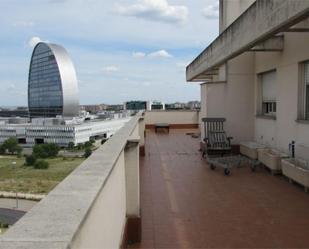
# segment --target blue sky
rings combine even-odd
[[[168,102],[199,100],[199,85],[185,82],[185,66],[197,56],[218,34],[218,0],[82,0],[0,0],[0,82],[2,91],[0,93],[0,106],[27,105],[27,81],[30,58],[34,44],[41,40],[60,44],[66,48],[72,59],[76,69],[79,86],[81,104],[92,104],[105,103],[114,104],[136,99],[149,100],[160,100]]]

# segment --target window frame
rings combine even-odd
[[[277,68],[265,71],[264,71],[257,74],[257,101],[256,116],[259,117],[270,119],[276,119],[277,112],[278,108],[277,101],[277,95],[275,101],[263,101],[263,75],[273,72],[275,75],[276,82],[275,83],[277,88]],[[267,111],[264,109],[271,109],[271,111]]]
[[[309,69],[309,60],[306,60],[299,63],[299,75],[298,94],[298,110],[297,121],[302,121],[309,122],[309,102],[307,105],[306,100],[308,94],[309,96],[309,89],[307,93],[306,88],[307,85],[305,76],[306,70],[305,68],[307,63],[308,67],[308,71]],[[306,107],[306,106],[308,105],[308,111]]]

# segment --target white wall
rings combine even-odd
[[[202,141],[205,136],[204,127],[203,128],[202,118],[207,117],[207,88],[208,88],[207,84],[202,84],[200,85],[201,103],[201,108],[199,114],[199,125],[201,133],[201,139]]]
[[[287,152],[289,143],[293,140],[309,149],[309,124],[296,122],[298,115],[298,107],[299,97],[298,95],[300,78],[299,69],[299,64],[304,61],[309,60],[309,33],[292,33],[284,33],[284,48],[283,52],[249,52],[241,55],[231,60],[227,64],[227,82],[223,84],[210,84],[201,86],[201,102],[206,106],[206,110],[201,109],[209,117],[223,117],[227,118],[226,129],[228,134],[234,137],[234,144],[243,140],[256,140],[262,143],[279,149]],[[276,75],[277,85],[277,111],[276,120],[257,117],[258,90],[257,74],[275,69],[277,71]],[[229,25],[244,11],[255,1],[253,0],[222,0],[221,12],[223,16],[221,20],[221,31]]]
[[[238,143],[245,140],[252,140],[254,132],[254,101],[253,103],[254,95],[254,55],[251,53],[246,53],[228,62],[227,67],[227,83],[211,84],[206,84],[206,87],[201,87],[202,95],[202,102],[206,107],[207,117],[222,117],[226,118],[225,129],[228,135],[233,137],[233,143]]]
[[[222,22],[222,26],[220,29],[220,31],[222,31],[226,28],[239,16],[253,3],[256,1],[254,0],[224,0],[222,1],[223,5],[222,7],[223,9],[223,15]]]
[[[72,244],[72,249],[93,248],[91,249],[100,248],[119,248],[122,239],[123,229],[126,221],[126,197],[125,174],[125,169],[124,152],[122,152],[115,166],[104,187],[97,198],[92,209],[80,230],[78,232]]]
[[[281,150],[286,151],[288,150],[288,145],[292,140],[309,146],[309,124],[301,124],[296,122],[298,111],[298,85],[300,80],[299,71],[299,63],[309,59],[309,51],[308,47],[309,41],[309,33],[284,33],[284,52],[262,52],[256,53],[255,70],[256,74],[273,69],[277,70],[276,76],[277,82],[277,109],[276,120],[269,120],[258,118],[256,118],[255,125],[255,137],[257,141],[274,146]],[[257,88],[257,76],[255,82]]]
[[[252,101],[254,98],[254,53],[246,53],[229,61],[226,65],[226,83],[206,84],[201,84],[201,109],[202,115],[209,117],[225,117],[227,120],[225,124],[225,129],[229,136],[233,136],[232,143],[237,144],[241,141],[248,140],[252,140],[254,136],[254,102]],[[254,0],[221,0],[221,24],[220,31],[222,32],[226,28],[253,3],[256,1]],[[204,135],[203,128],[201,125],[202,139]]]

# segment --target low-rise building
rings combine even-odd
[[[113,135],[118,130],[131,118],[126,116],[126,118],[122,118],[110,120],[93,120],[89,121],[56,119],[33,119],[31,123],[26,123],[8,122],[0,123],[0,143],[2,143],[10,137],[15,137],[23,147],[30,147],[36,144],[49,143],[54,143],[65,148],[71,141],[76,145],[88,141],[92,138],[97,139],[102,138],[106,139]]]

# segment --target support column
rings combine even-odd
[[[139,146],[140,156],[144,157],[145,155],[145,135],[146,137],[145,128],[145,122],[144,117],[141,117],[139,121],[139,133],[140,139]]]
[[[126,210],[127,222],[126,231],[127,243],[136,243],[141,241],[141,222],[140,199],[140,190],[139,167],[139,144],[140,138],[130,138],[127,143],[125,150],[125,166],[126,188]]]

